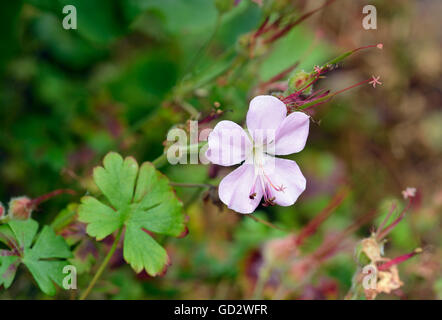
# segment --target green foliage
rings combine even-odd
[[[157,171],[151,163],[145,162],[139,167],[135,159],[131,157],[123,159],[119,154],[112,152],[103,159],[103,167],[96,167],[93,174],[95,182],[109,203],[108,205],[91,196],[83,196],[79,210],[79,220],[88,224],[87,233],[99,240],[103,239],[122,227],[125,227],[124,246],[124,258],[138,274],[144,269],[151,275],[159,275],[169,263],[169,258],[165,249],[155,241],[149,232],[173,236],[179,236],[185,231],[184,216],[181,203],[176,197],[167,178]]]
[[[0,226],[0,235],[2,239],[7,239],[6,244],[11,245],[11,250],[1,250],[0,259],[0,284],[7,288],[12,284],[18,265],[22,263],[26,266],[34,278],[41,290],[48,295],[54,295],[56,292],[55,283],[61,286],[64,276],[63,269],[68,263],[66,259],[72,257],[69,247],[61,236],[57,236],[51,227],[45,225],[38,236],[34,241],[38,228],[38,223],[31,219],[23,221],[11,221],[6,225]]]

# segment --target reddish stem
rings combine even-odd
[[[43,202],[44,202],[52,198],[61,194],[67,194],[74,195],[77,193],[73,190],[69,189],[58,189],[43,195],[39,197],[35,198],[30,201],[29,206],[34,207],[36,207]]]
[[[390,218],[392,214],[396,209],[396,204],[394,203],[391,207],[386,217],[385,218],[381,223],[381,224],[378,229],[376,233],[376,237],[378,237],[381,231]]]
[[[386,227],[381,231],[377,234],[376,238],[378,241],[382,239],[386,236],[387,236],[390,231],[404,218],[406,212],[409,208],[411,204],[411,200],[410,200],[407,205],[402,211],[399,215],[390,225]]]
[[[412,252],[395,258],[379,266],[378,269],[379,271],[383,271],[388,270],[394,265],[400,264],[401,263],[405,261],[422,252],[422,249],[418,248]]]
[[[296,68],[299,64],[298,60],[297,62],[296,62],[292,65],[276,75],[267,81],[264,82],[260,84],[260,86],[261,88],[273,83],[282,79],[283,78]]]
[[[325,7],[331,4],[337,0],[329,0],[321,6],[303,15],[296,20],[291,23],[290,23],[283,28],[272,36],[264,41],[264,43],[270,43],[276,40],[284,35],[291,30],[291,29],[305,20],[315,13],[319,11]]]

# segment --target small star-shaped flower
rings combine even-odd
[[[321,74],[322,68],[320,66],[314,66],[314,71],[319,74],[320,72]]]
[[[372,76],[372,80],[368,83],[371,84],[372,84],[375,89],[377,84],[382,85],[382,82],[379,81],[380,77],[379,75],[378,77]]]
[[[416,195],[416,188],[407,187],[403,192],[402,190],[402,194],[404,198],[405,199],[413,197]]]

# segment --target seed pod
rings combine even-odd
[[[289,78],[288,83],[288,89],[289,93],[297,92],[298,91],[302,89],[308,85],[311,79],[311,74],[306,72],[303,70],[297,72]],[[312,86],[305,90],[304,94],[308,95],[311,94],[312,90]]]

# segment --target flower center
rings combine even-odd
[[[263,199],[264,197],[263,206],[275,205],[274,201],[276,198],[273,191],[282,192],[286,189],[282,186],[278,186],[272,182],[269,176],[265,172],[264,167],[266,159],[265,158],[266,155],[263,146],[255,144],[253,148],[252,155],[253,163],[255,171],[254,181],[252,187],[250,191],[249,198],[253,200],[256,196],[256,188],[260,187],[263,193]]]

